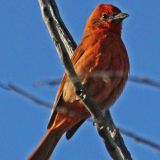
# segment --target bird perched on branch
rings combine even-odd
[[[123,90],[128,77],[129,67],[129,62],[127,52],[124,44],[122,41],[121,37],[122,21],[129,15],[121,12],[117,7],[107,4],[101,4],[95,9],[88,19],[81,42],[74,52],[72,59],[71,59],[74,66],[76,72],[81,79],[82,83],[87,90],[90,97],[94,99],[97,105],[101,107],[101,111],[106,112],[119,96]],[[64,74],[63,80],[62,80],[57,93],[54,104],[49,123],[47,132],[42,141],[29,158],[29,160],[47,160],[51,155],[56,145],[63,134],[66,133],[67,139],[70,139],[83,122],[90,116],[89,112],[85,108],[81,101],[77,95],[74,87],[72,83],[68,78],[67,74]]]

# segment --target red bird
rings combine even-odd
[[[82,40],[81,42],[75,51],[72,58],[72,62],[77,73],[81,77],[81,81],[87,90],[89,95],[93,98],[98,106],[102,106],[102,109],[105,113],[118,97],[121,93],[124,87],[128,77],[129,67],[129,62],[127,52],[124,43],[122,42],[121,35],[122,21],[129,15],[121,12],[117,7],[107,4],[102,4],[97,6],[87,21]],[[67,139],[70,139],[75,132],[80,126],[90,115],[75,92],[75,89],[68,77],[65,73],[60,85],[55,99],[54,106],[48,126],[48,130],[42,141],[29,158],[29,160],[47,160],[51,155],[57,143],[65,132]],[[103,76],[95,77],[99,72],[99,74],[103,73]],[[109,75],[104,77],[104,73]]]

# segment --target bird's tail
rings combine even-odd
[[[28,159],[29,160],[48,160],[52,153],[56,145],[60,139],[63,133],[62,132],[58,132],[58,131],[59,130],[55,129],[50,128],[50,130],[49,128],[45,136],[39,145],[31,155]]]

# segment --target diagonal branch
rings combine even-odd
[[[128,137],[129,137],[140,143],[144,144],[158,151],[159,153],[160,151],[160,145],[155,143],[155,142],[152,141],[142,137],[134,133],[127,130],[121,128],[120,131],[120,132]]]
[[[54,0],[49,1],[45,0],[39,0],[39,2],[44,21],[46,24],[48,28],[51,37],[53,41],[54,42],[59,55],[65,67],[66,73],[67,73],[75,88],[76,88],[77,94],[81,99],[82,102],[90,113],[92,118],[96,125],[99,134],[102,138],[105,144],[106,148],[109,152],[112,158],[116,160],[132,159],[130,154],[125,145],[121,136],[119,132],[116,128],[113,122],[111,125],[112,119],[109,113],[109,111],[107,117],[98,109],[101,107],[96,107],[94,100],[89,97],[86,90],[82,84],[81,85],[80,81],[77,76],[70,59],[67,52],[67,48],[64,43],[61,36],[60,37],[61,33],[58,28],[59,25],[58,20],[54,13],[58,12],[57,16],[58,14],[59,16],[58,8],[54,5],[56,4]],[[77,81],[75,82],[73,77],[76,77]],[[61,27],[63,28],[63,26],[59,26]]]
[[[8,91],[12,91],[28,99],[37,104],[44,106],[48,108],[51,108],[52,106],[53,105],[49,102],[41,99],[37,97],[30,93],[29,93],[23,89],[19,87],[12,83],[9,83],[5,84],[1,82],[0,83],[0,88],[1,88]]]
[[[70,58],[72,57],[74,49],[75,50],[77,46],[77,45],[74,40],[70,33],[66,27],[61,17],[56,3],[55,0],[49,0],[48,3],[49,9],[50,7],[50,12],[54,20],[55,26],[56,26],[56,30],[58,33],[62,42],[64,45],[68,54],[69,54]]]

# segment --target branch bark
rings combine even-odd
[[[59,55],[65,67],[65,70],[77,91],[77,95],[80,97],[82,102],[90,113],[93,120],[100,136],[101,136],[110,155],[114,160],[130,160],[132,159],[130,154],[126,147],[122,138],[122,137],[114,124],[111,116],[109,112],[108,111],[107,116],[102,113],[99,109],[100,107],[96,106],[94,101],[87,93],[87,91],[81,83],[74,69],[70,59],[69,54],[71,56],[73,52],[76,47],[75,43],[69,32],[65,26],[61,18],[55,1],[53,0],[39,0],[39,2],[43,18],[44,21],[49,31],[51,37],[53,41],[54,42]],[[75,78],[76,76],[76,81],[74,80]]]

